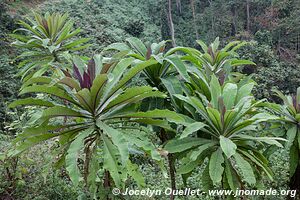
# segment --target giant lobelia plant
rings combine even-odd
[[[26,80],[33,76],[41,76],[51,68],[53,72],[56,66],[52,63],[65,63],[69,58],[68,54],[86,48],[90,45],[86,43],[90,40],[87,38],[81,38],[74,40],[74,37],[80,33],[81,29],[74,29],[73,26],[74,22],[68,19],[68,14],[62,15],[58,13],[51,13],[53,14],[46,13],[44,16],[34,12],[34,19],[28,18],[27,17],[28,23],[24,21],[19,21],[20,28],[16,29],[14,34],[10,36],[17,40],[13,42],[12,45],[25,51],[17,57],[22,59],[19,65],[21,69],[19,75]],[[61,68],[61,65],[57,66]]]
[[[109,45],[104,51],[117,51],[116,55],[123,55],[126,57],[132,57],[137,59],[141,61],[145,61],[153,59],[157,61],[157,62],[144,69],[143,72],[144,78],[148,84],[152,87],[156,87],[162,92],[166,92],[171,93],[166,88],[165,84],[169,84],[170,81],[175,80],[182,79],[186,82],[189,82],[189,77],[185,66],[180,57],[175,54],[165,53],[165,48],[168,41],[162,41],[158,43],[153,43],[147,47],[142,41],[137,38],[128,38],[125,43],[117,43]],[[167,108],[172,110],[179,111],[177,106],[178,102],[171,103],[168,99],[164,99],[154,97],[143,102],[143,107],[152,109],[155,108]],[[171,153],[167,155],[168,159],[168,164],[170,179],[171,188],[174,190],[176,189],[175,163],[175,159]],[[162,144],[173,138],[177,131],[174,131],[161,127],[158,129],[156,129],[157,136],[159,137]],[[169,199],[174,199],[173,193],[171,194]],[[171,97],[171,101],[175,100]]]
[[[96,56],[85,66],[74,66],[73,75],[66,73],[66,77],[55,81],[48,77],[38,77],[32,78],[25,82],[20,94],[35,93],[43,93],[48,94],[48,100],[31,97],[14,101],[9,107],[24,105],[33,105],[46,107],[36,126],[24,129],[13,142],[14,147],[10,152],[11,156],[16,155],[40,142],[58,137],[59,147],[56,151],[59,158],[58,163],[64,163],[72,181],[76,186],[82,179],[95,195],[98,181],[103,178],[104,187],[109,188],[114,183],[116,187],[123,188],[128,175],[134,178],[140,185],[144,184],[143,178],[137,171],[137,166],[130,161],[130,146],[144,150],[154,160],[160,160],[160,155],[155,147],[149,140],[146,135],[134,132],[123,131],[123,122],[149,124],[172,129],[168,122],[185,123],[185,118],[168,110],[152,110],[145,112],[138,112],[139,102],[148,97],[156,97],[165,98],[165,94],[152,87],[146,86],[126,88],[126,84],[138,73],[158,61],[152,59],[136,62],[134,58],[125,58],[112,64],[103,63],[101,57]],[[82,170],[77,166],[80,159],[82,160]]]
[[[174,94],[174,96],[185,103],[185,107],[195,121],[194,123],[184,129],[181,135],[170,141],[165,145],[164,149],[170,153],[176,153],[184,155],[181,161],[181,165],[176,172],[187,177],[198,167],[207,164],[202,175],[202,182],[206,189],[212,188],[217,185],[222,184],[223,189],[230,189],[234,191],[239,188],[244,188],[246,183],[253,186],[257,183],[257,179],[264,173],[272,180],[272,172],[268,165],[268,161],[259,150],[257,145],[261,143],[276,145],[282,147],[278,140],[285,140],[280,138],[270,137],[261,137],[258,128],[259,124],[264,121],[276,119],[276,117],[269,114],[260,109],[263,100],[256,101],[251,94],[253,83],[249,83],[245,84],[240,87],[235,83],[227,82],[223,85],[220,85],[219,81],[215,75],[212,75],[209,85],[211,99],[209,100],[202,93],[196,93],[193,95],[185,95]]]
[[[289,167],[290,179],[289,187],[298,191],[300,191],[300,162],[299,158],[300,154],[300,131],[299,127],[300,121],[300,88],[298,88],[295,95],[289,95],[285,96],[283,93],[277,90],[274,90],[278,97],[283,101],[283,105],[279,105],[274,103],[268,103],[267,105],[277,114],[282,117],[280,122],[284,127],[286,131],[285,136],[287,140],[286,147],[289,151],[290,159]]]

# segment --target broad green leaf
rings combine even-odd
[[[243,60],[233,59],[231,62],[231,66],[235,66],[248,65],[257,65],[255,63],[249,60]]]
[[[214,184],[221,182],[224,169],[225,168],[221,165],[224,163],[224,159],[223,154],[221,149],[219,147],[219,149],[212,153],[212,154],[209,161],[209,173],[210,177]]]
[[[122,165],[126,165],[127,162],[129,158],[128,145],[126,138],[125,139],[124,134],[116,129],[113,128],[100,121],[97,121],[97,126],[101,129],[102,129],[104,133],[108,136],[116,147],[117,147],[120,154],[121,158]]]
[[[210,81],[211,89],[211,102],[213,106],[213,108],[218,109],[218,100],[221,95],[221,87],[219,81],[215,75],[212,75],[211,78],[211,83]]]
[[[208,192],[210,189],[214,188],[212,180],[210,177],[210,173],[209,164],[207,164],[202,174],[201,178],[201,182],[203,186],[204,191]]]
[[[288,129],[286,133],[287,139],[286,148],[289,149],[290,149],[293,144],[296,137],[298,128],[296,127],[298,126],[294,125],[292,127]]]
[[[226,159],[225,162],[225,170],[226,178],[230,187],[230,189],[234,191],[234,192],[238,189],[240,188],[240,183],[237,172],[235,170],[232,166],[229,160]]]
[[[187,156],[187,158],[182,159],[182,162],[180,166],[177,170],[177,173],[180,174],[186,174],[192,171],[198,166],[199,166],[200,163],[202,163],[202,160],[199,159],[194,161],[190,160]]]
[[[203,152],[212,147],[216,145],[217,143],[213,141],[212,142],[206,143],[194,149],[190,155],[190,159],[193,161],[197,159]]]
[[[25,88],[21,90],[20,95],[22,94],[31,93],[44,93],[53,95],[65,100],[66,100],[79,106],[81,105],[77,102],[71,97],[69,95],[67,92],[55,86],[50,86],[46,87],[43,85],[36,85],[34,86],[25,87]]]
[[[43,117],[51,118],[56,117],[70,116],[71,117],[82,117],[87,118],[88,116],[83,114],[80,112],[69,108],[64,106],[53,106],[43,111]]]
[[[54,106],[54,104],[48,101],[43,100],[34,98],[29,97],[31,98],[20,99],[15,101],[8,105],[10,106],[7,107],[12,108],[14,108],[21,105],[34,105],[41,106],[50,107]]]
[[[230,139],[223,136],[220,136],[220,145],[222,149],[222,150],[226,156],[228,158],[229,158],[236,153],[236,151],[237,147],[235,143],[230,140]]]
[[[144,57],[145,57],[147,53],[147,49],[143,43],[137,38],[133,37],[126,39],[126,41],[140,54]]]
[[[186,82],[189,82],[189,76],[187,72],[186,66],[185,65],[178,56],[177,56],[171,55],[173,56],[169,56],[165,58],[165,60],[172,64],[176,69],[178,72],[183,78]]]
[[[157,61],[153,59],[151,59],[137,64],[128,70],[118,83],[109,91],[109,96],[113,95],[113,94],[121,88],[136,75],[147,67],[153,65],[157,63]]]
[[[111,176],[113,179],[117,187],[122,187],[123,182],[122,181],[122,174],[123,174],[125,170],[125,166],[124,166],[120,163],[122,162],[120,159],[120,153],[118,150],[118,149],[110,140],[106,135],[102,134],[101,136],[103,141],[103,157],[104,161],[103,164],[103,168],[109,171]]]
[[[75,186],[78,186],[78,184],[81,178],[81,174],[79,169],[78,167],[78,163],[77,161],[80,156],[80,150],[83,149],[84,145],[84,140],[87,136],[93,132],[93,128],[92,130],[91,128],[84,131],[83,131],[79,134],[77,136],[74,141],[70,144],[68,151],[67,149],[67,154],[65,158],[66,170],[68,171],[70,178]]]
[[[239,87],[238,93],[236,99],[237,104],[242,98],[250,95],[252,90],[254,86],[254,83],[250,83],[243,85],[240,89]]]
[[[251,185],[254,185],[256,183],[256,179],[252,168],[248,161],[246,161],[239,153],[235,153],[234,156],[236,163],[242,174],[245,181]]]
[[[228,110],[232,109],[233,105],[234,106],[237,93],[237,86],[236,84],[228,83],[226,84],[225,85],[223,91],[223,98],[226,109]]]
[[[299,164],[299,150],[295,144],[297,142],[294,142],[294,145],[291,146],[289,154],[290,156],[289,163],[290,167],[289,168],[289,172],[290,178],[293,176],[296,171],[297,167]]]
[[[157,149],[149,138],[151,137],[144,132],[145,131],[132,130],[132,129],[127,132],[125,132],[125,137],[129,144],[136,146],[141,149],[150,154],[152,159],[158,161],[162,160],[161,159],[161,157]]]
[[[207,125],[201,122],[196,122],[194,123],[193,123],[186,127],[183,132],[180,136],[180,139],[182,139],[188,136],[197,131],[202,129],[202,128],[206,126]]]
[[[277,142],[280,141],[286,141],[285,139],[277,137],[254,137],[252,136],[239,134],[239,135],[235,136],[242,139],[251,140],[263,142],[271,145],[276,145],[276,146],[281,148],[283,147],[281,143]]]
[[[165,145],[164,149],[170,153],[174,153],[181,152],[194,147],[197,146],[204,145],[202,144],[210,143],[211,141],[206,139],[196,138],[186,137],[188,138],[179,139],[175,139],[171,140]]]
[[[132,177],[135,180],[139,187],[145,187],[146,185],[144,176],[140,171],[138,165],[131,163],[130,159],[129,161],[128,159],[127,165],[127,169],[128,175]]]
[[[168,121],[180,124],[186,124],[186,118],[183,118],[185,117],[181,115],[169,110],[162,110],[157,109],[153,110],[145,112],[141,112],[129,113],[118,116],[115,117],[130,118],[142,118],[159,119],[164,119]]]

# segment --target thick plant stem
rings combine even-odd
[[[174,159],[172,154],[168,154],[167,159],[168,157],[168,165],[170,178],[170,182],[171,188],[174,192],[175,189],[176,191],[176,177],[175,172]],[[169,140],[168,135],[167,135],[165,130],[161,128],[159,137],[162,142],[163,143]],[[172,192],[170,196],[170,200],[174,200],[174,197],[173,192]]]
[[[109,171],[105,170],[104,173],[104,181],[103,185],[106,190],[109,191],[111,187],[110,176],[110,175]],[[110,200],[109,196],[108,194],[106,199],[109,200]]]
[[[174,155],[170,154],[168,156],[168,163],[170,178],[171,183],[171,187],[172,191],[176,190],[176,182],[175,169],[173,156]],[[174,200],[174,198],[173,191],[170,196],[170,200]]]

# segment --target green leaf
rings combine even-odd
[[[213,106],[213,108],[218,109],[218,100],[221,95],[221,87],[219,81],[215,75],[212,75],[210,84],[211,86],[211,102]]]
[[[134,130],[131,129],[127,132],[125,132],[125,137],[129,144],[131,144],[143,150],[147,153],[151,154],[151,158],[156,161],[160,161],[161,159],[161,157],[158,151],[151,140],[148,138],[152,137],[146,134],[146,133],[142,131]]]
[[[297,134],[297,129],[298,129],[296,125],[293,125],[292,127],[288,129],[286,133],[287,137],[287,141],[286,146],[287,149],[290,149],[294,142],[295,138]]]
[[[53,106],[43,111],[43,117],[51,118],[56,117],[68,116],[73,117],[82,117],[86,118],[89,117],[85,115],[78,111],[68,108],[64,106]]]
[[[174,153],[181,152],[194,147],[197,146],[205,144],[211,142],[210,140],[199,138],[192,138],[186,137],[188,138],[179,139],[175,139],[171,140],[165,145],[164,149],[170,153]]]
[[[220,136],[220,145],[222,149],[222,151],[223,151],[227,158],[229,158],[236,153],[236,151],[237,147],[235,143],[230,140],[230,139],[223,136]]]
[[[147,52],[147,48],[145,46],[138,38],[132,37],[125,40],[133,47],[131,48],[133,48],[140,54],[144,57],[146,57]]]
[[[201,159],[199,159],[194,161],[190,160],[187,156],[186,158],[183,158],[180,166],[177,170],[177,173],[180,174],[186,174],[191,172],[192,171],[204,161]]]
[[[138,165],[131,163],[130,159],[129,161],[128,159],[127,165],[127,169],[128,175],[132,177],[135,180],[139,187],[145,187],[146,185],[144,176],[140,171]]]
[[[179,57],[172,55],[173,56],[169,56],[165,58],[165,60],[172,64],[176,69],[178,72],[183,78],[186,82],[189,82],[189,76],[187,72],[186,66],[185,65],[181,60]]]
[[[250,83],[243,85],[240,89],[239,87],[238,93],[236,99],[237,104],[242,98],[250,95],[252,90],[254,86],[254,83]]]
[[[201,178],[201,182],[203,186],[204,191],[208,192],[210,189],[214,188],[213,185],[213,183],[210,177],[210,175],[209,164],[207,164],[202,174]]]
[[[237,94],[237,86],[236,84],[228,83],[224,86],[223,93],[223,98],[226,109],[228,110],[233,109],[231,108],[235,105],[235,101]]]
[[[72,97],[71,98],[67,92],[55,86],[49,86],[47,87],[43,85],[36,85],[34,86],[30,86],[25,88],[21,90],[20,95],[22,94],[31,93],[44,93],[53,95],[66,100],[77,105],[78,105],[78,101],[77,103]]]
[[[48,101],[43,100],[34,98],[27,98],[23,99],[20,99],[15,101],[8,105],[10,106],[7,107],[12,108],[14,108],[21,105],[34,105],[50,107],[54,106],[54,104]]]
[[[100,121],[97,121],[97,126],[101,129],[102,129],[105,134],[110,137],[110,138],[114,145],[118,148],[118,152],[120,153],[122,165],[126,165],[127,162],[129,158],[128,145],[126,138],[125,139],[124,134],[116,129],[113,128]]]
[[[193,160],[193,161],[197,159],[203,152],[210,148],[215,146],[217,143],[213,141],[213,142],[206,143],[198,147],[195,150],[194,149],[190,155],[191,160]]]
[[[112,95],[121,88],[137,74],[143,70],[147,67],[153,65],[157,63],[157,61],[153,59],[149,59],[151,60],[144,61],[135,65],[134,67],[130,68],[127,72],[117,84],[110,90],[109,95],[110,96]]]
[[[208,50],[208,48],[206,44],[201,40],[196,40],[196,41],[201,47],[205,54]]]
[[[115,106],[123,105],[137,102],[145,98],[150,97],[158,97],[165,98],[166,96],[165,94],[161,92],[154,88],[147,86],[136,86],[138,87],[134,87],[126,89],[123,94],[122,94],[118,96],[107,105],[103,111],[107,110]]]
[[[237,172],[235,170],[232,166],[229,160],[225,160],[225,170],[226,178],[230,187],[231,190],[235,192],[236,190],[240,188],[240,183]]]
[[[102,134],[101,136],[103,141],[103,160],[104,158],[103,168],[109,171],[111,176],[113,179],[117,187],[122,187],[122,176],[125,171],[125,166],[124,166],[120,163],[122,162],[120,159],[120,153],[118,150],[118,149],[110,140],[106,135]]]
[[[66,170],[68,171],[70,178],[75,186],[78,186],[81,176],[80,170],[79,170],[77,161],[79,157],[80,153],[80,150],[83,149],[84,145],[84,140],[87,136],[93,132],[93,129],[90,128],[78,134],[74,141],[70,144],[66,157],[65,156]]]
[[[243,176],[245,181],[251,185],[254,185],[256,183],[256,179],[254,173],[250,164],[238,153],[237,152],[234,156],[236,163],[241,172]]]
[[[291,178],[295,173],[297,168],[297,167],[299,164],[299,150],[297,146],[295,145],[296,141],[294,144],[294,145],[291,146],[289,154],[290,155],[289,164],[290,165],[289,172]]]
[[[212,153],[212,154],[209,161],[209,173],[210,177],[214,184],[221,182],[224,169],[225,168],[221,165],[224,163],[224,158],[222,154],[222,151],[219,147],[219,149]]]
[[[248,65],[257,65],[253,62],[248,60],[241,60],[235,59],[231,61],[231,66],[235,66]]]
[[[142,118],[159,119],[164,119],[168,121],[180,124],[185,124],[187,123],[186,120],[183,115],[178,114],[175,112],[168,110],[162,110],[156,109],[154,110],[153,110],[145,112],[125,113],[125,114],[119,116],[115,116],[116,119],[116,117],[121,118]]]
[[[186,127],[183,132],[180,136],[180,139],[182,139],[197,131],[202,129],[202,128],[206,126],[207,125],[201,122],[196,122],[194,123],[193,123]]]

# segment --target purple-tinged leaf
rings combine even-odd
[[[49,31],[49,29],[47,21],[44,17],[42,20],[42,22],[43,26],[48,34],[50,34]]]
[[[74,63],[73,65],[73,69],[74,75],[73,75],[79,82],[81,87],[83,88],[83,81],[82,77],[78,68]]]
[[[81,88],[89,88],[87,89],[91,88],[92,82],[91,84],[91,79],[88,73],[84,72],[83,77],[83,87]]]
[[[293,95],[292,98],[293,107],[297,110],[297,103],[296,96]]]
[[[148,47],[146,55],[146,60],[149,60],[151,56],[152,52],[151,47]]]
[[[92,83],[95,78],[96,74],[95,61],[94,59],[91,59],[88,64],[88,75],[90,76],[91,82]]]

